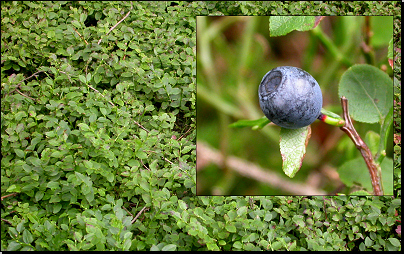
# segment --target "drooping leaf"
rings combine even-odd
[[[283,170],[285,174],[291,178],[293,178],[300,169],[306,152],[306,147],[309,139],[311,135],[311,130],[310,125],[302,128],[296,129],[291,129],[281,128],[280,137],[280,149],[282,157],[283,163]]]

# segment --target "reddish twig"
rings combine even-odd
[[[6,198],[9,197],[17,195],[19,193],[12,193],[1,197],[1,201]]]
[[[73,27],[72,27],[75,32],[82,38],[87,45],[88,45],[88,43],[82,35]]]
[[[343,131],[349,136],[354,143],[356,147],[361,153],[361,154],[364,159],[369,171],[372,185],[373,189],[375,195],[383,195],[383,191],[381,185],[381,175],[379,172],[378,166],[375,162],[372,154],[370,150],[366,144],[361,138],[355,129],[350,118],[348,108],[348,101],[344,96],[340,98],[343,110],[344,120],[345,118],[345,125],[339,128]]]
[[[5,219],[1,218],[2,221],[6,222],[11,225],[13,224],[9,221]]]

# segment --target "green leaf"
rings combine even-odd
[[[71,23],[77,28],[80,28],[81,26],[81,25],[77,20],[73,20]]]
[[[69,46],[66,50],[69,55],[73,55],[74,53],[74,47],[73,46]]]
[[[254,130],[261,129],[265,126],[270,123],[270,120],[266,117],[265,116],[261,118],[256,120],[240,120],[229,125],[229,127],[234,128],[239,128],[250,127]]]
[[[186,210],[188,207],[186,203],[182,200],[179,199],[178,202],[179,207],[183,210]]]
[[[87,73],[86,78],[87,83],[91,81],[91,77],[92,77],[91,73]]]
[[[96,74],[94,77],[94,80],[97,85],[102,79],[102,76],[100,74]]]
[[[20,192],[21,188],[18,184],[18,186],[13,184],[14,185],[12,185],[5,191],[8,192]]]
[[[209,242],[208,244],[207,242],[207,246],[208,250],[215,251],[219,251],[220,249],[217,245],[217,244],[213,242]]]
[[[86,84],[87,82],[86,77],[82,75],[79,75],[78,77],[80,81]]]
[[[14,116],[16,121],[20,121],[23,117],[27,117],[27,113],[24,111],[19,111],[19,112],[14,115],[16,116]]]
[[[370,19],[370,23],[372,31],[372,35],[370,38],[370,43],[374,48],[380,47],[387,46],[392,38],[393,36],[393,16],[371,16]]]
[[[31,233],[31,232],[26,229],[23,232],[23,238],[22,238],[24,243],[29,244],[33,242],[33,237]]]
[[[388,59],[393,59],[394,57],[394,52],[393,54],[394,48],[393,42],[393,38],[392,36],[389,42],[388,51]]]
[[[373,195],[372,193],[362,190],[358,190],[360,191],[355,191],[349,194],[352,196],[369,196]]]
[[[167,245],[166,245],[160,250],[165,251],[176,251],[177,245],[173,244],[169,244]]]
[[[124,91],[125,86],[120,83],[116,85],[116,90],[121,93]]]
[[[334,113],[330,111],[328,111],[322,108],[321,111],[321,112],[325,117],[322,119],[318,118],[322,121],[326,123],[334,126],[341,127],[345,125],[345,122],[343,118],[337,114]]]
[[[62,204],[58,203],[56,204],[54,204],[53,209],[53,213],[57,213],[61,210],[62,206]]]
[[[394,109],[395,108],[391,107],[388,114],[387,115],[384,119],[381,125],[380,130],[380,138],[381,142],[379,142],[379,147],[377,152],[380,156],[380,153],[384,150],[386,150],[388,145],[389,139],[389,135],[388,135],[391,129],[391,125],[393,124],[394,119],[393,117]]]
[[[84,123],[79,123],[78,126],[79,126],[81,130],[86,131],[90,131],[90,129],[88,125]]]
[[[12,241],[8,244],[7,251],[15,251],[21,248],[22,247],[21,244],[15,241]]]
[[[243,207],[238,208],[237,213],[238,216],[244,216],[247,212],[247,207],[245,206],[241,206]]]
[[[65,153],[65,152],[58,151],[54,151],[50,156],[51,157],[59,158],[64,157]]]
[[[236,241],[235,243],[234,241],[233,248],[238,249],[242,249],[242,245],[243,246],[241,242],[240,241]]]
[[[25,152],[20,149],[14,149],[14,151],[18,157],[23,158],[25,157]]]
[[[226,224],[225,228],[228,232],[235,233],[237,231],[235,226],[234,223],[230,223]]]
[[[44,192],[42,191],[38,191],[37,193],[36,191],[35,197],[35,201],[37,201],[37,202],[41,200],[43,198],[44,194]]]
[[[315,16],[271,16],[269,19],[269,28],[270,36],[272,37],[285,35],[295,30],[300,31],[307,31],[313,29],[315,25]]]
[[[47,188],[54,189],[58,189],[59,187],[59,183],[54,181],[50,181],[49,183],[48,181]]]
[[[397,238],[388,238],[388,239],[393,246],[398,247],[402,244],[401,243]]]
[[[368,131],[365,136],[364,140],[368,147],[372,153],[372,154],[376,154],[380,141],[380,135],[377,133],[373,131]]]
[[[298,171],[300,170],[304,156],[305,156],[307,143],[311,135],[310,125],[302,128],[296,129],[291,129],[281,128],[280,137],[280,149],[282,157],[283,163],[283,170],[285,174],[291,178],[293,178]]]
[[[337,171],[339,175],[342,182],[346,185],[350,187],[354,185],[354,184],[358,184],[364,188],[368,192],[373,193],[373,190],[369,173],[368,169],[364,160],[361,156],[356,158],[348,161],[343,164],[339,167]],[[381,164],[382,178],[382,182],[384,191],[384,195],[393,195],[393,161],[389,158],[385,158]]]
[[[354,120],[362,122],[371,123],[382,122],[388,113],[391,107],[393,107],[393,81],[386,73],[373,66],[365,64],[359,64],[351,67],[343,74],[339,86],[339,97],[345,96],[348,100],[349,113]]]
[[[148,157],[147,153],[143,152],[145,151],[139,150],[137,151],[136,152],[136,156],[140,159],[146,159]]]

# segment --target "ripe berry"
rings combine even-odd
[[[322,95],[321,90],[316,80],[308,73],[300,68],[288,66],[283,66],[272,69],[264,76],[259,86],[258,90],[260,107],[267,118],[277,125],[284,128],[293,129],[301,128],[311,124],[317,119],[321,112],[322,104]]]

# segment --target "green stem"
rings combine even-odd
[[[343,118],[336,114],[332,112],[322,109],[320,114],[318,118],[321,121],[327,124],[339,127],[343,127],[345,124],[345,122]]]
[[[316,37],[320,40],[325,47],[332,55],[336,61],[342,63],[348,67],[352,65],[352,62],[343,54],[342,54],[340,50],[334,43],[323,31],[320,26],[317,26],[317,27],[312,30],[311,30]]]

